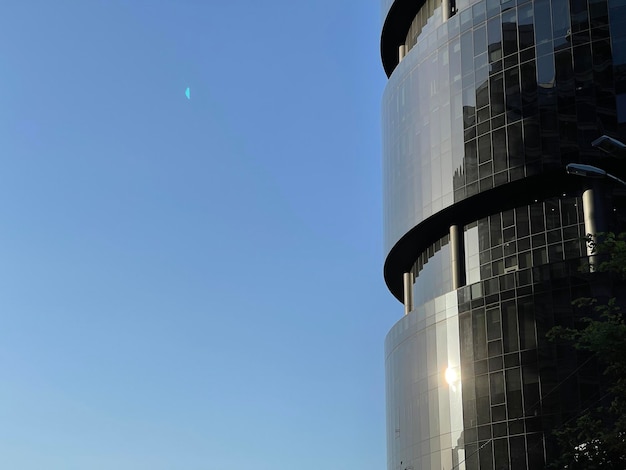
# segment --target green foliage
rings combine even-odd
[[[626,469],[626,323],[624,314],[614,297],[604,304],[593,298],[579,298],[573,304],[578,310],[590,314],[581,319],[577,328],[554,327],[548,334],[549,339],[566,343],[578,350],[590,353],[600,367],[609,384],[602,395],[579,414],[556,430],[555,434],[562,450],[558,460],[552,463],[550,468],[559,469],[593,469],[622,470]],[[599,237],[594,245],[594,254],[598,254],[594,267],[594,272],[607,272],[621,280],[626,280],[626,233],[619,234],[607,233]],[[594,243],[589,236],[588,242]]]
[[[598,234],[597,240],[593,240],[589,234],[586,241],[592,246],[595,254],[599,255],[600,260],[594,270],[600,272],[607,272],[615,274],[621,279],[626,279],[626,231],[616,235],[612,232]]]

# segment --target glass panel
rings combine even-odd
[[[520,368],[513,368],[515,369],[510,369],[505,372],[506,376],[506,394],[508,415],[509,419],[513,419],[521,417],[523,414]]]
[[[476,144],[476,140],[471,140],[465,144],[465,157],[464,161],[465,165],[465,170],[466,178],[468,182],[476,181],[478,178],[478,168],[477,161]]]
[[[478,25],[484,22],[486,17],[486,6],[484,2],[479,2],[481,3],[478,3],[472,7],[472,11],[473,21],[474,25]]]
[[[517,25],[516,10],[512,9],[502,14],[502,35],[504,56],[518,52],[517,35]]]
[[[569,4],[568,0],[552,0],[551,3],[552,7],[553,33],[554,37],[557,38],[565,36],[570,28],[569,20],[570,16],[569,11]]]
[[[490,95],[491,111],[491,115],[494,116],[501,114],[505,111],[504,98],[504,94],[503,73],[497,73],[490,78]],[[504,135],[504,130],[502,130],[502,135]],[[503,145],[506,145],[505,141]]]
[[[485,445],[480,448],[479,453],[480,469],[493,469],[492,446],[492,442],[488,441]]]
[[[519,80],[519,70],[516,66],[504,72],[505,96],[507,112],[512,112],[521,117],[521,100]]]
[[[487,78],[488,70],[486,66],[481,69],[476,71],[476,105],[478,109],[482,108],[489,104],[489,91]],[[479,115],[478,123],[483,122],[491,116],[487,114],[481,120]],[[489,113],[488,109],[487,113]]]
[[[493,149],[494,171],[498,172],[507,168],[506,138],[506,133],[505,128],[500,128],[502,129],[497,130],[492,133],[493,145]]]
[[[533,3],[529,3],[518,7],[519,40],[519,46],[520,50],[525,49],[534,45],[534,28]]]
[[[509,468],[509,456],[508,441],[505,437],[504,439],[495,439],[493,442],[494,451],[495,467],[497,469],[504,469]]]
[[[474,34],[473,38],[474,42],[474,55],[477,56],[481,54],[487,50],[487,45],[486,28],[484,26],[474,29]]]
[[[478,155],[479,163],[484,163],[491,160],[491,140],[490,135],[482,135],[478,140]]]
[[[552,27],[550,1],[548,0],[537,0],[534,2],[535,12],[536,43],[541,44],[552,40]]]
[[[470,9],[466,9],[461,11],[460,16],[460,26],[461,32],[465,32],[466,31],[472,27],[472,10]]]
[[[459,316],[460,341],[461,343],[461,359],[465,362],[474,361],[473,353],[472,324],[472,320],[471,315],[468,313]]]
[[[525,117],[526,116],[531,116],[537,113],[538,110],[537,105],[537,91],[536,68],[535,61],[531,61],[521,65],[520,70],[522,104]]]
[[[548,199],[545,203],[546,230],[551,230],[556,228],[560,228],[560,220],[559,205],[559,201],[554,199]]]
[[[474,59],[473,38],[472,31],[462,34],[461,39],[461,58],[462,70],[463,76],[473,72],[474,66]]]
[[[487,15],[488,17],[492,17],[500,12],[500,1],[498,0],[487,0],[486,4],[487,10]]]
[[[491,19],[488,23],[487,28],[487,38],[488,46],[489,62],[491,63],[501,59],[502,57],[502,48],[501,41],[502,37],[501,28],[500,18],[496,17]]]
[[[608,23],[608,17],[607,2],[604,0],[589,0],[589,11],[588,11],[590,23],[590,27],[593,28],[605,27]]]
[[[487,311],[487,338],[489,341],[501,338],[502,335],[501,330],[501,323],[500,312],[499,307],[495,309],[491,309]]]
[[[494,405],[504,403],[505,392],[504,389],[504,376],[503,372],[496,372],[490,374],[490,384],[491,400],[491,404]]]
[[[543,440],[541,434],[528,434],[527,437],[527,444],[528,466],[529,469],[535,469],[544,468],[544,461],[543,457],[544,453]]]
[[[571,28],[573,33],[589,29],[589,23],[587,5],[587,0],[570,0],[571,16]]]
[[[577,215],[577,211],[576,202],[577,202],[575,198],[565,198],[561,200],[561,212],[562,222],[564,226],[573,225],[578,224]]]
[[[530,206],[530,215],[532,234],[546,231],[545,230],[544,216],[543,209],[543,204],[537,203]]]
[[[524,163],[524,149],[522,137],[522,127],[520,122],[507,126],[507,136],[508,148],[510,163],[510,167],[515,167]]]
[[[519,330],[520,336],[520,345],[521,349],[529,349],[536,348],[537,345],[535,328],[534,307],[532,300],[524,300],[520,299],[518,302]]]
[[[519,350],[517,319],[517,310],[514,302],[511,303],[503,304],[502,308],[503,310],[503,331],[504,335],[503,339],[504,345],[504,351],[508,353]]]
[[[495,214],[489,218],[490,230],[491,246],[494,247],[498,245],[502,244],[502,236],[501,219],[500,214]]]
[[[522,436],[516,436],[509,439],[510,446],[511,462],[510,470],[527,470],[526,461],[526,453],[525,438]]]
[[[485,317],[485,312],[480,310],[474,312],[472,321],[474,346],[474,358],[478,360],[487,358],[487,341]]]
[[[555,84],[555,71],[554,58],[552,54],[551,54],[540,57],[537,58],[537,82],[540,87],[545,88],[552,88]]]

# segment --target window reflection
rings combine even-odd
[[[541,172],[549,164],[556,166],[579,158],[579,145],[597,135],[599,125],[608,130],[617,130],[620,122],[626,122],[626,41],[617,34],[612,41],[608,39],[609,18],[613,29],[620,29],[620,11],[613,8],[610,13],[607,3],[600,0],[585,2],[563,0],[456,2],[459,12],[445,24],[437,12],[441,1],[435,0],[425,5],[420,15],[429,15],[416,37],[415,46],[392,75],[385,93],[384,122],[386,225],[386,244],[389,248],[416,224],[453,203],[484,190]],[[479,268],[484,274],[507,269],[506,262],[495,260]],[[576,252],[575,247],[562,244],[561,256]],[[549,249],[544,253],[538,249],[532,255],[536,259],[549,258]],[[555,256],[561,249],[551,248]],[[591,20],[595,29],[589,29]]]

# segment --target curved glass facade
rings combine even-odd
[[[412,314],[405,317],[392,328],[387,337],[385,345],[386,369],[388,465],[389,469],[419,468],[430,469],[453,468],[465,459],[463,441],[463,393],[461,381],[461,364],[457,299],[456,292],[437,298],[421,306]]]
[[[607,4],[595,3],[594,10],[577,13],[563,0],[488,2],[483,0],[468,7],[444,23],[436,12],[421,32],[417,44],[400,63],[390,78],[383,99],[383,132],[385,223],[385,246],[388,251],[410,229],[438,211],[472,195],[571,162],[586,161],[599,155],[590,145],[599,133],[619,132],[617,107],[618,85],[614,78],[620,69],[612,60],[616,47],[611,44]]]
[[[446,236],[427,248],[420,256],[414,264],[412,268],[412,272],[414,281],[413,286],[413,293],[414,305],[421,305],[452,290],[451,255],[449,241],[449,237]]]
[[[442,0],[426,0],[424,4],[420,9],[412,22],[406,37],[405,44],[407,53],[417,44],[417,39],[421,34],[422,30],[430,24],[434,24],[441,23],[442,19]]]
[[[483,291],[499,291],[498,277],[505,274],[513,274],[519,278],[529,277],[531,267],[568,260],[578,260],[587,253],[584,242],[585,232],[581,198],[564,194],[559,198],[551,198],[484,217],[464,227],[464,262],[467,285],[474,285],[473,289]],[[454,289],[451,270],[452,263],[448,235],[429,246],[418,258],[411,269],[414,281],[413,288],[414,305],[419,306]]]
[[[601,219],[605,229],[618,231],[626,228],[626,189],[604,185],[596,202],[589,202],[589,185],[582,179],[567,185],[563,167],[571,161],[595,165],[626,178],[626,162],[606,159],[590,143],[605,133],[626,143],[626,4],[621,0],[464,0],[445,3],[454,15],[444,22],[441,2],[417,4],[398,32],[382,31],[400,50],[396,67],[383,46],[383,61],[390,76],[383,98],[384,241],[388,261],[394,258],[392,276],[404,280],[405,316],[390,330],[385,343],[386,370],[388,470],[491,469],[529,470],[543,468],[558,452],[552,432],[570,416],[591,403],[600,389],[600,379],[590,358],[547,342],[545,333],[555,325],[571,325],[580,314],[570,303],[579,296],[608,296],[606,279],[586,271],[588,250],[583,237]],[[396,15],[384,28],[393,28],[403,0],[382,0],[383,12]],[[506,188],[523,188],[524,197],[508,201],[515,194]],[[543,192],[529,183],[555,184]],[[487,209],[477,205],[493,194]],[[559,174],[562,179],[540,179]]]

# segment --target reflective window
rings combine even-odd
[[[391,247],[416,224],[457,201],[502,184],[539,173],[550,165],[554,167],[579,158],[579,146],[597,137],[599,127],[617,132],[620,122],[626,122],[626,37],[621,35],[620,10],[614,7],[610,16],[605,2],[594,0],[590,4],[564,0],[504,1],[468,2],[467,8],[457,3],[461,11],[446,23],[442,22],[437,0],[432,0],[422,10],[433,17],[421,29],[417,43],[393,73],[386,91],[384,112],[385,194],[386,246]],[[536,251],[533,255],[537,260],[560,254],[557,247],[547,252]],[[481,271],[506,269],[508,262],[481,265]],[[582,26],[585,17],[595,19],[597,34]],[[609,41],[606,21],[609,17],[618,33]],[[573,245],[561,246],[564,257],[576,251]],[[568,29],[572,29],[572,38],[561,41]]]
[[[518,10],[519,38],[519,45],[520,51],[534,45],[533,3],[529,3],[519,7]]]
[[[502,14],[502,29],[503,51],[505,56],[518,52],[517,29],[517,13],[515,9],[512,9]]]
[[[550,0],[537,0],[534,2],[535,32],[535,42],[539,45],[552,41],[552,18],[550,4]]]
[[[556,38],[565,37],[570,29],[569,0],[551,0],[553,27],[553,36]]]
[[[573,33],[589,29],[589,22],[587,6],[587,1],[583,0],[570,0],[571,18],[571,28]]]

